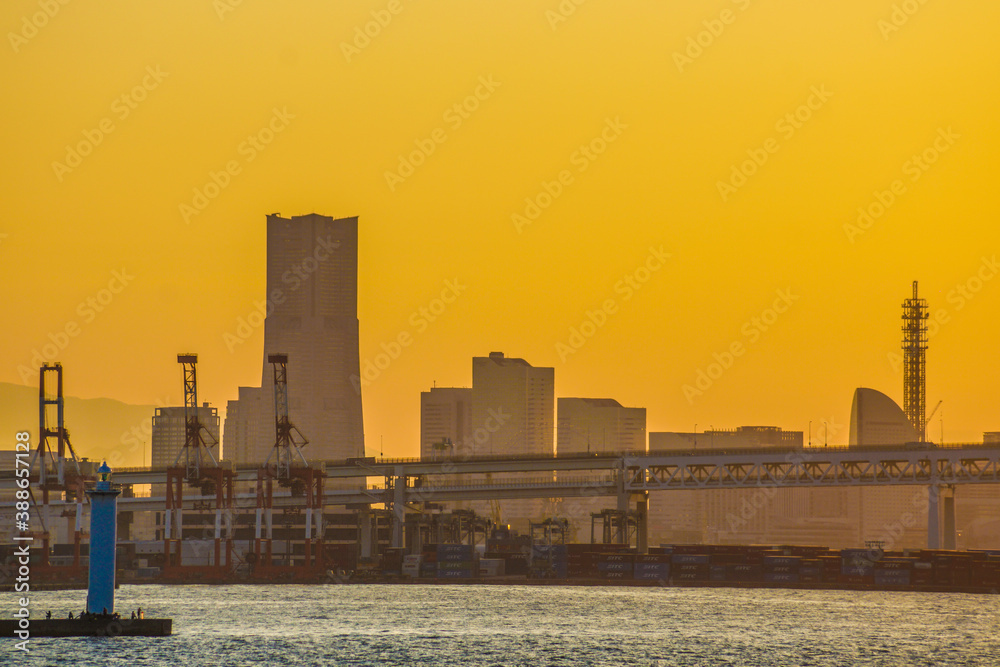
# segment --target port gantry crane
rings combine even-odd
[[[201,495],[215,495],[214,564],[208,568],[208,574],[223,575],[232,566],[232,520],[234,473],[231,462],[217,459],[212,450],[219,444],[216,438],[200,420],[197,396],[196,354],[178,354],[177,359],[183,370],[184,396],[185,442],[173,465],[167,469],[166,506],[164,529],[164,573],[181,574],[175,568],[184,567],[182,558],[183,526],[183,489],[185,483],[199,490]],[[223,560],[223,540],[225,544],[225,559]],[[222,537],[224,522],[226,537]]]
[[[288,354],[269,354],[267,359],[273,370],[275,441],[264,464],[258,469],[256,492],[257,503],[255,533],[255,547],[256,561],[254,569],[255,576],[265,576],[282,572],[274,565],[272,548],[273,534],[273,504],[274,484],[290,489],[292,497],[305,497],[305,535],[303,567],[323,570],[323,489],[324,467],[322,463],[310,465],[302,453],[302,447],[308,444],[308,440],[290,420],[289,411],[287,372]],[[312,555],[315,530],[316,556]],[[290,564],[291,554],[286,554]]]
[[[38,510],[41,527],[40,537],[43,547],[41,551],[41,569],[49,568],[49,528],[50,524],[49,507],[50,495],[58,496],[64,493],[66,501],[76,500],[73,562],[71,576],[83,574],[80,562],[83,504],[86,500],[84,489],[85,477],[70,440],[70,435],[64,422],[63,371],[60,362],[53,365],[46,363],[39,368],[39,441],[29,463],[30,470],[38,464],[38,477],[37,488],[41,490],[42,502]],[[54,398],[50,398],[46,390],[46,374],[56,374],[56,393]],[[56,428],[50,426],[51,410],[55,407]]]

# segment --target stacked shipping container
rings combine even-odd
[[[437,577],[442,578],[472,578],[479,575],[479,567],[474,546],[461,544],[440,544],[436,546],[437,564]]]
[[[400,549],[386,549],[379,558],[382,573],[448,579],[528,574],[532,577],[613,581],[658,582],[665,585],[755,585],[872,588],[887,590],[972,590],[1000,592],[1000,551],[961,552],[936,550],[886,552],[876,549],[848,549],[833,551],[820,547],[781,546],[671,545],[651,548],[648,554],[637,554],[635,549],[623,544],[590,544],[536,545],[520,551],[498,544],[480,561],[473,545],[442,544],[425,546],[420,554],[405,557]],[[351,554],[339,560],[350,562]]]

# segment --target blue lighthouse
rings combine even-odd
[[[115,569],[117,534],[117,498],[121,490],[111,483],[111,470],[105,461],[98,470],[98,480],[94,489],[87,491],[91,505],[91,531],[87,611],[96,614],[106,613],[111,615],[114,611]]]

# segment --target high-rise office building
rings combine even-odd
[[[558,407],[557,424],[557,453],[646,451],[646,408],[625,408],[615,399],[571,398],[560,397],[557,402]]]
[[[996,549],[1000,544],[1000,488],[995,484],[972,484],[954,488],[956,515],[956,525],[959,532],[957,548],[984,549]],[[1000,445],[1000,432],[983,432],[983,443],[988,446]]]
[[[802,447],[804,440],[802,431],[785,431],[778,427],[768,426],[742,426],[735,429],[709,429],[698,433],[686,432],[650,432],[649,437],[649,448],[650,452],[685,450],[765,448],[784,447]]]
[[[472,388],[442,388],[434,387],[429,391],[421,392],[420,429],[421,436],[420,443],[421,458],[425,460],[446,457],[461,456],[468,448],[472,441],[471,425],[472,421]]]
[[[523,359],[505,357],[502,352],[493,352],[487,357],[473,357],[472,416],[473,440],[477,453],[499,455],[540,454],[552,454],[554,450],[554,368],[534,367]]]
[[[562,455],[593,453],[646,452],[646,408],[626,408],[614,399],[559,397],[557,401],[557,454]],[[556,514],[570,520],[570,528],[575,539],[579,541],[589,541],[592,515],[603,510],[618,508],[615,496],[581,496],[563,498]],[[560,473],[573,478],[575,473]]]
[[[420,413],[420,455],[423,460],[441,460],[447,458],[463,458],[474,454],[471,426],[472,388],[450,388],[434,387],[428,391],[421,392]],[[461,485],[476,479],[482,479],[481,475],[431,475],[427,476],[425,482],[431,485],[440,483]],[[453,501],[444,504],[449,509],[472,508],[482,512],[486,507],[481,504],[474,506],[464,501]]]
[[[184,448],[186,440],[186,428],[185,407],[165,407],[157,408],[152,419],[151,448],[151,464],[153,468],[173,466]],[[213,450],[213,455],[220,460],[223,454],[223,447],[220,437],[220,420],[217,409],[205,402],[198,410],[198,418],[218,444]],[[184,459],[182,455],[179,465],[184,465]]]
[[[750,490],[736,489],[686,491],[658,491],[650,494],[649,505],[650,542],[749,543],[782,542],[788,526],[794,525],[807,509],[795,494],[796,490],[762,487]],[[802,448],[804,439],[802,431],[787,431],[773,426],[742,426],[735,429],[711,429],[697,433],[649,432],[649,450],[652,454],[674,451],[696,452],[702,450],[721,450],[791,448]]]
[[[262,379],[259,395],[245,394],[258,407],[245,410],[243,389],[232,427],[243,444],[240,450],[253,461],[264,461],[273,443],[266,426],[273,423],[273,374],[266,357],[271,354],[288,354],[287,370],[290,419],[310,442],[303,452],[311,460],[338,459],[364,455],[364,446],[357,309],[358,221],[356,217],[336,219],[316,214],[286,218],[277,214],[267,215],[267,282]]]
[[[491,352],[489,357],[473,357],[473,376],[470,444],[466,449],[470,454],[488,456],[538,454],[552,455],[554,451],[554,369],[550,367],[533,367],[523,359],[505,357],[502,352]],[[525,500],[504,500],[500,502],[503,521],[522,531],[527,529],[528,521],[545,519],[548,502],[538,499]],[[510,474],[497,474],[493,479],[513,481],[524,475]],[[482,507],[476,506],[477,511],[483,511]]]
[[[269,430],[265,431],[263,422],[266,410],[262,403],[263,394],[261,387],[238,387],[238,400],[228,400],[223,440],[224,448],[228,458],[239,464],[259,462],[265,460],[275,439],[273,422],[268,422]]]

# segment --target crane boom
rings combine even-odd
[[[925,434],[924,440],[926,440],[926,434],[927,424],[929,424],[932,418],[939,408],[943,402],[943,399],[938,401],[938,402],[926,418],[924,426]]]

